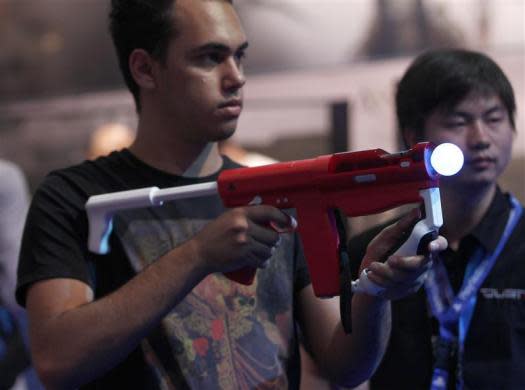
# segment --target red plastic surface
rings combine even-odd
[[[420,202],[419,190],[438,186],[438,176],[429,165],[429,157],[433,147],[428,143],[420,143],[407,151],[391,155],[380,149],[364,151],[339,153],[306,160],[286,162],[252,168],[242,168],[224,171],[220,175],[218,182],[219,193],[226,207],[236,207],[250,204],[255,200],[260,203],[274,206],[281,209],[296,208],[298,219],[298,230],[304,249],[315,294],[321,297],[331,297],[339,294],[339,265],[338,252],[339,238],[332,220],[332,213],[335,208],[340,208],[348,217],[375,214],[404,204]],[[253,270],[241,272],[236,278],[244,281],[253,280]]]

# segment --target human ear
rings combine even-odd
[[[129,68],[132,76],[134,80],[138,86],[144,89],[151,89],[155,88],[156,84],[154,74],[154,60],[151,56],[146,50],[142,49],[134,49],[129,57]]]

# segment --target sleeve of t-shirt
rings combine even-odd
[[[86,197],[78,188],[68,184],[66,180],[59,176],[53,175],[46,178],[33,197],[26,221],[22,241],[19,262],[16,295],[18,303],[24,306],[28,287],[34,283],[42,280],[56,278],[68,278],[76,279],[92,285],[87,259],[87,219],[84,209]]]

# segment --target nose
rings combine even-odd
[[[490,130],[487,126],[482,119],[477,119],[471,124],[469,131],[468,143],[470,148],[477,149],[487,149],[490,145],[490,137],[488,133]]]
[[[246,80],[243,69],[242,64],[238,63],[233,57],[228,59],[224,64],[226,69],[223,79],[223,87],[225,91],[230,92],[235,92],[243,87],[246,82]]]

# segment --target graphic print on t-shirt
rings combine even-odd
[[[288,389],[287,364],[294,335],[292,310],[293,298],[293,262],[284,258],[284,253],[292,253],[290,237],[283,237],[283,242],[267,269],[257,271],[256,281],[248,287],[231,281],[222,274],[210,274],[203,280],[166,316],[154,335],[143,342],[143,348],[152,370],[159,381],[160,388],[178,388],[184,386],[197,389],[253,389]],[[211,198],[206,201],[183,201],[161,207],[121,212],[115,219],[115,230],[122,243],[129,260],[137,273],[173,248],[195,235],[211,218],[223,212],[220,200]]]

